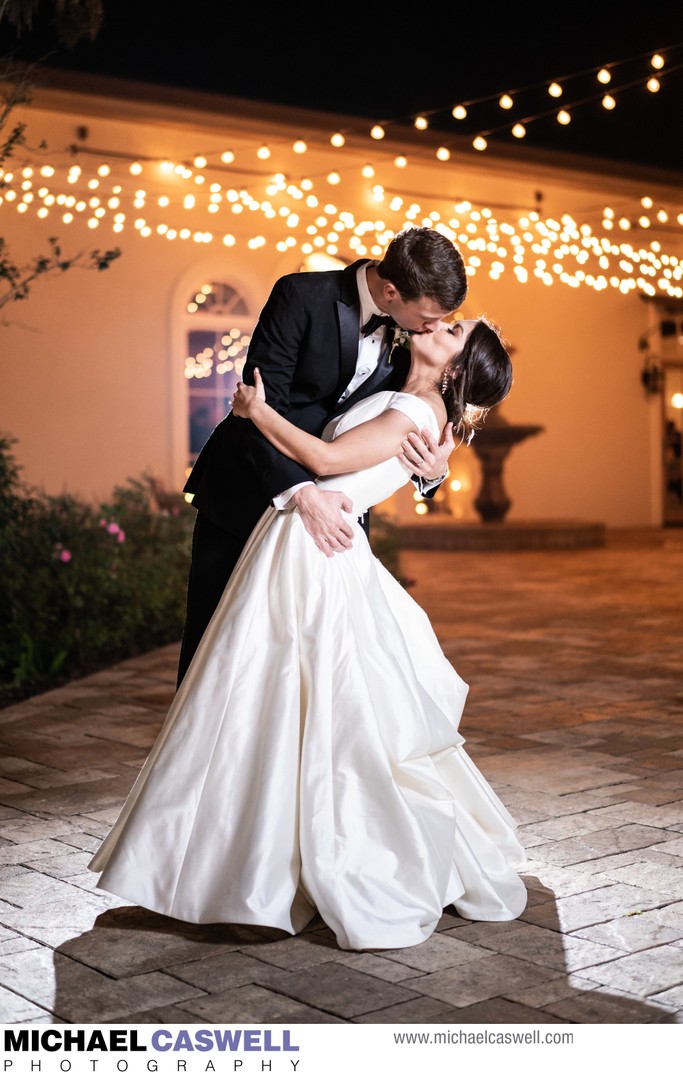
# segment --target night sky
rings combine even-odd
[[[601,3],[510,4],[506,10],[493,3],[417,5],[417,14],[401,19],[396,5],[346,2],[333,5],[323,0],[308,14],[306,4],[230,5],[223,0],[174,7],[131,0],[104,0],[105,22],[95,41],[51,52],[48,65],[358,116],[375,121],[395,120],[410,123],[416,113],[436,110],[430,125],[455,135],[468,134],[553,109],[553,116],[529,123],[523,144],[507,132],[494,136],[503,143],[561,150],[680,170],[683,163],[683,6],[680,1],[649,4],[652,14],[629,14],[623,6]],[[615,71],[611,88],[653,72],[648,65],[649,53],[675,45],[660,76],[662,88],[656,95],[639,86],[617,93],[617,108],[608,113],[597,100],[573,109],[573,123],[563,128],[554,117],[554,110],[601,91],[593,69],[617,61],[634,59]],[[55,48],[48,26],[50,6],[45,0],[39,29],[20,37],[15,57],[28,60]],[[514,110],[506,113],[495,104],[472,106],[467,121],[458,124],[450,115],[451,106],[462,101],[536,85],[517,96]],[[583,71],[590,73],[567,84],[561,100],[548,97],[547,82]],[[16,41],[6,25],[0,31],[0,51],[6,54]],[[680,64],[682,68],[666,76],[666,70]]]

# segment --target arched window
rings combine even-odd
[[[184,374],[188,384],[189,406],[189,453],[188,466],[192,465],[213,429],[229,411],[237,382],[241,376],[254,322],[245,300],[234,287],[224,282],[210,281],[201,285],[191,294],[186,304],[186,345]]]

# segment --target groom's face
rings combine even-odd
[[[389,282],[385,282],[384,297],[386,312],[390,314],[400,328],[419,333],[430,333],[440,329],[442,321],[449,317],[452,311],[445,310],[432,299],[424,296],[414,300],[404,300],[396,288]]]

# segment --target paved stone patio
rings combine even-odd
[[[162,722],[172,695],[178,647],[170,646],[0,711],[0,1023],[432,1023],[683,1023],[683,530],[610,534],[605,547],[565,551],[471,552],[406,551],[402,557],[402,572],[415,580],[411,592],[432,618],[443,647],[471,688],[462,728],[470,753],[519,821],[528,854],[528,908],[518,921],[502,924],[472,923],[446,911],[435,936],[418,948],[343,953],[319,919],[301,937],[239,926],[196,927],[146,912],[96,890],[87,862],[113,820]]]

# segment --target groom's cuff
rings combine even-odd
[[[308,482],[302,482],[292,487],[272,498],[272,505],[279,510],[285,510],[294,494],[301,488],[312,483]]]
[[[445,480],[448,475],[448,469],[439,478],[432,480],[428,480],[420,476],[413,475],[413,481],[417,488],[419,493],[423,495],[428,492],[436,488]]]

